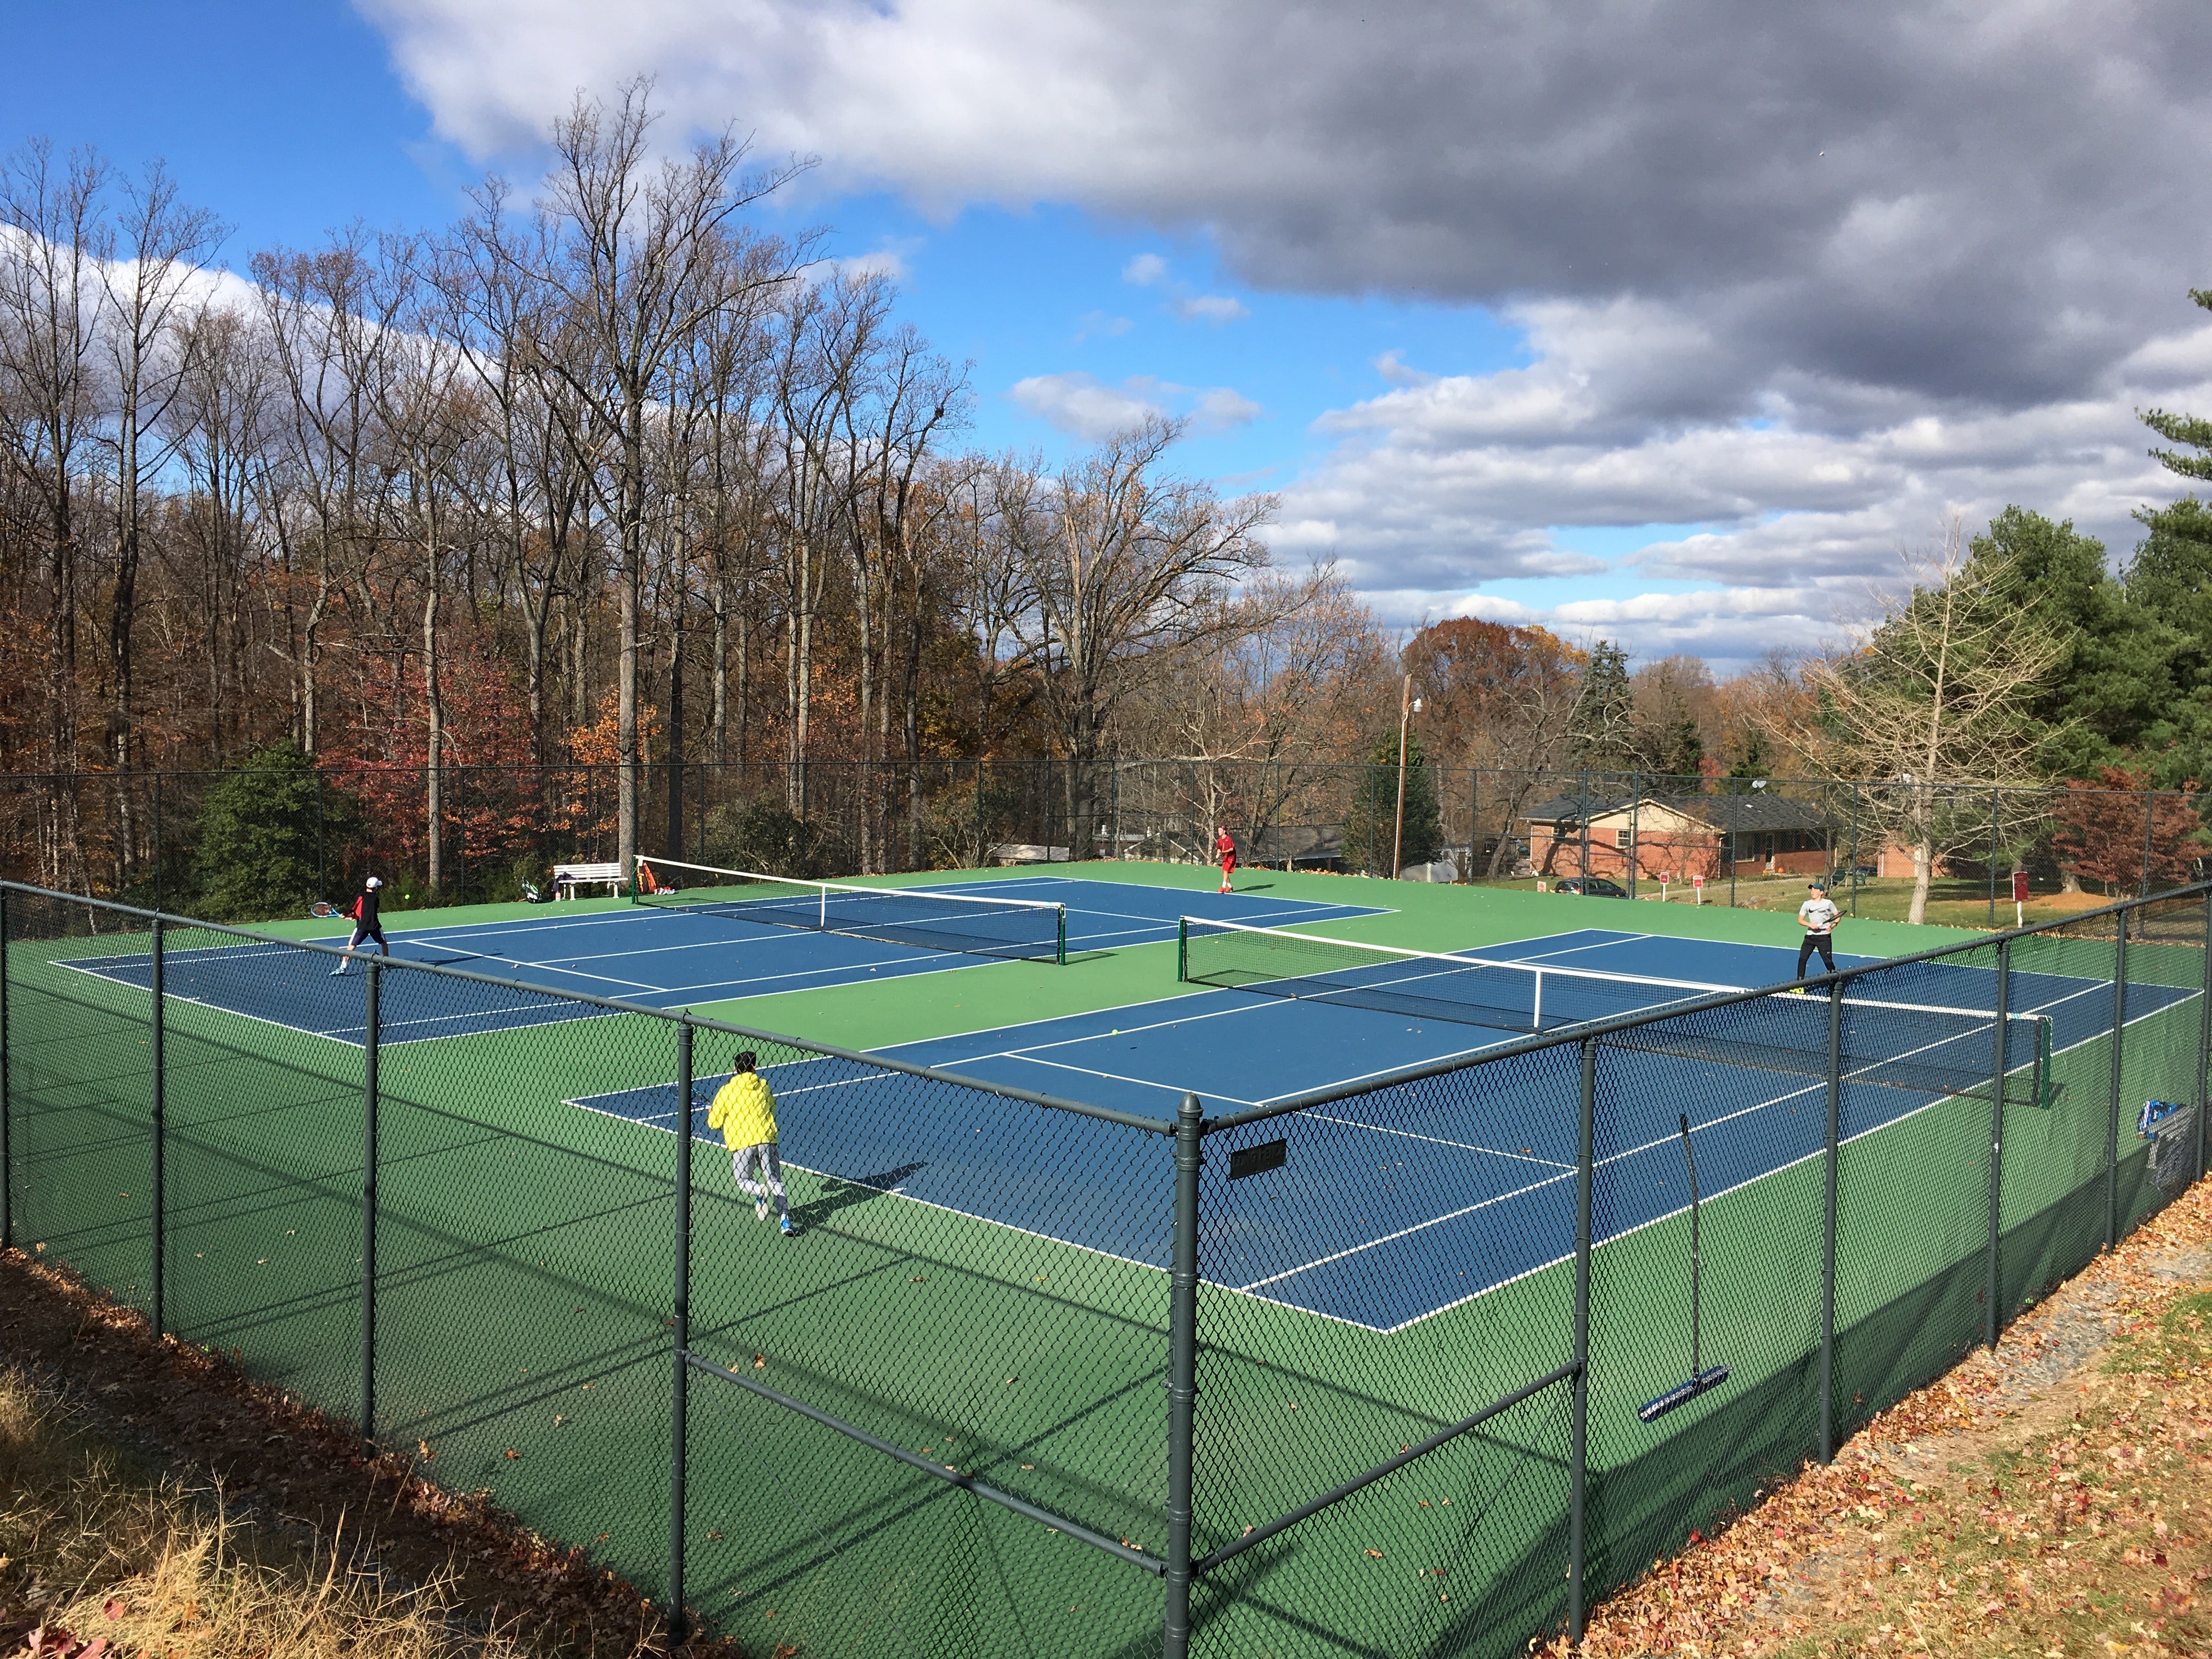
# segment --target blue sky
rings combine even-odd
[[[1717,0],[1595,45],[1568,21],[1458,7],[1446,32],[1417,0],[1361,16],[1222,0],[1205,9],[1060,0],[648,0],[629,10],[576,0],[362,0],[362,5],[142,4],[14,9],[0,77],[0,145],[92,143],[127,168],[164,156],[188,196],[234,224],[225,261],[342,226],[439,227],[486,167],[534,177],[534,137],[580,85],[604,95],[630,74],[655,76],[672,138],[735,120],[769,152],[810,151],[822,165],[771,212],[786,223],[830,225],[829,252],[894,263],[907,315],[950,357],[973,360],[976,446],[1071,453],[1122,411],[1155,405],[1195,417],[1177,465],[1231,489],[1279,492],[1279,556],[1336,556],[1389,623],[1466,612],[1622,638],[1641,657],[1695,651],[1727,672],[1770,648],[1819,649],[1864,615],[1900,550],[2019,500],[2129,546],[2131,508],[2177,493],[2143,457],[2135,407],[2212,407],[2212,343],[2180,290],[2212,281],[2205,180],[2179,161],[2212,136],[2205,92],[2172,69],[2211,42],[2197,7],[2142,6],[2133,33],[1916,34],[1894,17],[1839,36],[1808,18],[1747,43]],[[2129,141],[2091,119],[2097,86],[2135,77]]]

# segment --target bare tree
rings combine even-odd
[[[73,772],[78,763],[77,629],[81,607],[79,494],[84,481],[84,453],[104,412],[103,389],[98,385],[96,331],[101,300],[100,271],[113,245],[101,203],[107,170],[89,151],[58,160],[46,140],[35,140],[0,168],[0,436],[15,482],[36,502],[49,579],[46,763],[53,772]],[[41,822],[42,872],[58,884],[82,885],[88,878],[75,795],[57,796]]]
[[[654,119],[647,80],[629,82],[612,109],[581,96],[551,131],[556,161],[546,181],[548,234],[519,234],[506,222],[503,185],[491,180],[482,190],[471,231],[492,258],[513,264],[559,296],[559,325],[533,343],[533,362],[571,392],[586,417],[572,433],[580,463],[596,480],[619,548],[619,670],[617,677],[617,859],[628,871],[639,848],[638,696],[642,592],[651,512],[647,425],[653,407],[669,395],[669,376],[687,337],[747,295],[728,281],[736,270],[753,286],[787,281],[790,267],[763,273],[726,258],[724,247],[737,215],[790,180],[802,163],[744,173],[748,147],[728,131],[694,147],[688,157],[653,161],[648,141]]]
[[[1888,601],[1884,618],[1853,649],[1808,665],[1805,677],[1818,699],[1815,717],[1800,735],[1804,748],[1824,754],[1835,775],[1868,781],[1865,801],[1879,825],[1912,854],[1915,880],[1908,920],[1923,921],[1934,866],[1954,842],[1947,784],[1968,783],[1980,790],[2029,782],[2027,702],[2045,675],[2063,658],[2067,645],[2041,617],[1998,596],[2014,589],[1999,564],[2012,556],[1996,546],[1978,558],[1970,553],[1962,523],[1954,517],[1939,549],[1905,559],[1911,590]],[[1981,816],[1972,833],[1986,835],[1988,819]]]
[[[124,879],[131,874],[137,840],[132,793],[121,777],[131,770],[137,607],[145,508],[150,486],[173,454],[173,444],[161,436],[167,411],[181,385],[186,360],[178,347],[178,329],[201,264],[224,234],[213,214],[179,204],[174,183],[157,161],[138,180],[125,184],[116,257],[101,265],[106,316],[102,331],[113,398],[112,442],[116,530],[109,617],[106,749],[117,775],[118,846]]]
[[[1151,653],[1187,651],[1246,625],[1238,608],[1223,602],[1236,585],[1267,564],[1267,550],[1256,532],[1275,511],[1275,497],[1258,495],[1224,502],[1206,484],[1157,474],[1161,458],[1183,430],[1182,423],[1155,418],[1107,442],[1051,480],[1001,473],[1001,480],[1022,489],[1018,499],[1002,499],[998,510],[1024,580],[1026,605],[1011,621],[1025,659],[1039,674],[1043,698],[1069,759],[1071,831],[1088,844],[1092,763],[1100,757],[1113,713],[1134,687]]]

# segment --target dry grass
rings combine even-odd
[[[737,1644],[702,1635],[672,1645],[664,1616],[634,1587],[584,1549],[537,1536],[480,1493],[445,1492],[404,1454],[363,1458],[354,1429],[248,1376],[228,1357],[153,1334],[141,1316],[62,1270],[14,1249],[0,1251],[0,1659],[18,1656],[40,1620],[116,1654],[181,1659],[234,1656],[468,1654],[508,1659],[739,1659]]]
[[[84,1427],[19,1368],[0,1368],[0,1651],[92,1655],[105,1650],[206,1659],[338,1659],[523,1658],[504,1632],[472,1629],[457,1616],[447,1579],[398,1590],[365,1565],[367,1540],[339,1532],[300,1543],[232,1513],[218,1492],[137,1467],[129,1455]]]

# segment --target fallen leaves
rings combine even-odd
[[[2212,1293],[2177,1278],[2176,1260],[2202,1277],[2205,1241],[2212,1238],[2212,1182],[2189,1194],[2007,1331],[1996,1356],[1980,1353],[1879,1415],[1825,1468],[1810,1462],[1726,1527],[1691,1532],[1688,1548],[1595,1610],[1579,1655],[1597,1659],[1665,1652],[1700,1656],[2015,1653],[2060,1659],[2094,1652],[2151,1656],[2212,1651],[2212,1617],[2203,1593],[2212,1564]],[[2109,1348],[2077,1370],[2085,1321],[2109,1336]],[[1535,1650],[1556,1659],[1570,1651],[1556,1634]]]

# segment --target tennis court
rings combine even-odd
[[[1206,1578],[1211,1651],[1513,1652],[1559,1613],[1568,1416],[1558,1366],[1572,1353],[1582,1067],[1595,1066],[1587,1465],[1598,1525],[1589,1583],[1615,1583],[1727,1512],[1811,1444],[1820,1398],[1845,1431],[1981,1339],[1988,1290],[2014,1309],[2171,1194],[2136,1110],[2191,1099],[2206,962],[2202,943],[2136,942],[2054,936],[2016,941],[2007,972],[2002,1192],[1990,1156],[1997,947],[1879,969],[1851,984],[1840,1031],[1840,1154],[1825,1160],[1826,997],[1781,998],[1497,1058],[1493,1051],[1701,987],[1773,985],[1795,969],[1784,919],[1262,873],[1225,897],[1202,871],[1097,866],[921,885],[1064,904],[1065,965],[1042,959],[1036,917],[964,951],[745,917],[750,898],[694,889],[662,905],[512,906],[391,927],[398,954],[460,971],[382,974],[376,1122],[364,1159],[365,979],[291,943],[169,926],[164,938],[166,1186],[149,1160],[150,945],[143,918],[70,932],[63,899],[15,896],[8,964],[18,1231],[136,1303],[165,1280],[170,1328],[339,1413],[373,1415],[380,1443],[434,1450],[434,1478],[495,1499],[657,1595],[668,1585],[669,1296],[678,1236],[690,1239],[690,1352],[782,1400],[702,1379],[689,1416],[690,1596],[741,1639],[851,1653],[1093,1654],[1157,1641],[1159,1582],[1069,1540],[1075,1524],[1158,1559],[1170,1482],[1163,1413],[1176,1173],[1165,1125],[1188,1091],[1202,1103],[1194,1554],[1216,1551],[1504,1399],[1522,1402]],[[579,989],[798,1038],[690,1028],[695,1102],[751,1046],[775,1086],[796,1236],[759,1224],[696,1109],[688,1231],[672,1205],[678,1026],[562,996]],[[1733,1376],[1653,1425],[1638,1409],[1694,1370],[1690,1218],[1677,1112],[1689,1115],[1704,1205],[1705,1352]],[[1066,1518],[1060,1531],[995,1510],[911,1466],[913,1457]],[[363,1267],[363,1167],[376,1168],[377,1267]],[[364,1397],[364,1278],[376,1297],[375,1399]],[[994,1086],[1128,1115],[1127,1121],[1045,1108]],[[1874,952],[1927,939],[1871,926],[1852,938]],[[792,1412],[793,1401],[876,1437],[874,1448]],[[2124,978],[2125,1062],[2112,1033],[2115,978]],[[1824,1164],[1834,1280],[1823,1301]],[[1832,1387],[1816,1387],[1824,1330],[1833,1334]],[[945,920],[908,909],[884,933]]]
[[[737,999],[957,970],[1034,954],[1039,946],[1007,930],[1004,914],[972,921],[969,901],[997,896],[1064,907],[1069,958],[1174,939],[1182,913],[1258,925],[1328,922],[1383,914],[1375,908],[1275,897],[1263,889],[1228,895],[1047,876],[881,890],[902,900],[947,896],[948,904],[910,906],[875,939],[840,932],[835,914],[825,928],[750,918],[748,911],[788,906],[742,894],[723,902],[718,889],[693,902],[605,906],[562,904],[479,924],[388,929],[394,956],[564,993],[668,1008],[696,1007]],[[356,1044],[363,1038],[359,980],[331,975],[323,963],[286,946],[226,941],[203,948],[172,951],[165,958],[165,994],[268,1024]],[[380,1040],[388,1044],[484,1033],[592,1016],[591,1006],[502,995],[463,981],[410,978],[400,993],[407,1005],[386,1011]],[[151,956],[140,952],[65,960],[57,964],[143,988],[151,982]],[[343,946],[343,931],[314,941]]]
[[[1392,1332],[1560,1259],[1557,1233],[1539,1224],[1573,1177],[1576,1153],[1572,1103],[1536,1091],[1378,1122],[1362,1118],[1358,1100],[1310,1109],[1298,1164],[1228,1190],[1229,1212],[1216,1218],[1240,1241],[1230,1288],[1376,1332]],[[1212,1116],[1477,1054],[1514,1041],[1513,1031],[1391,1011],[1407,970],[1387,960],[1356,966],[1348,982],[1302,986],[1291,996],[1232,988],[898,1046],[888,1056],[953,1073],[1170,1120],[1185,1092],[1196,1091]],[[1615,1121],[1601,1243],[1686,1207],[1676,1115],[1686,1110],[1711,1198],[1820,1154],[1824,1141],[1826,1001],[1807,999],[1800,1027],[1748,1060],[1658,1052],[1636,1055],[1627,1095],[1646,1109],[1638,1122]],[[1118,1176],[1109,1158],[1009,1171],[1006,1156],[1030,1143],[1013,1132],[1012,1103],[978,1095],[976,1121],[935,1122],[905,1113],[902,1092],[883,1079],[855,1079],[817,1060],[772,1067],[787,1162],[816,1175],[862,1188],[896,1168],[895,1196],[1028,1232],[1049,1234],[1070,1183],[1111,1192]],[[1996,988],[1993,970],[1932,963],[1898,988],[1955,1017],[1929,1025],[1891,1000],[1851,1007],[1841,1134],[1851,1141],[1989,1082]],[[1654,969],[1714,975],[1705,989],[1778,982],[1795,970],[1795,954],[1778,949],[1593,929],[1484,948],[1481,957],[1621,977],[1565,981],[1607,992],[1607,1013],[1658,1006],[1670,1000]],[[2012,976],[2012,1024],[2047,1023],[2053,1050],[2078,1048],[2108,1028],[2112,987],[2094,980],[2033,972]],[[1064,1243],[1164,1270],[1168,1246],[1149,1216],[1100,1206]],[[579,1098],[573,1104],[667,1130],[678,1120],[674,1089],[664,1086]],[[2195,998],[2187,988],[2137,984],[2128,992],[2130,1024]],[[2008,1066],[2025,1074],[2041,1064],[2033,1030],[2008,1033]],[[700,1083],[702,1100],[727,1076],[724,1067]],[[1407,1140],[1423,1142],[1422,1158],[1403,1157]],[[710,1139],[699,1108],[693,1133]]]

